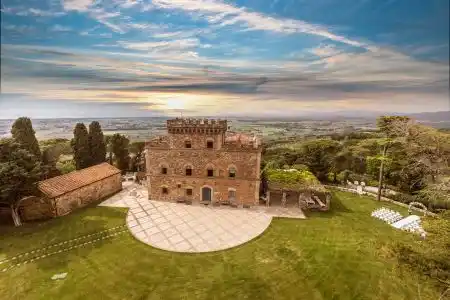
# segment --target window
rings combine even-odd
[[[234,190],[229,190],[228,193],[228,198],[231,202],[231,200],[235,200],[236,198],[236,191]]]
[[[181,184],[177,184],[177,188],[181,188]]]
[[[207,169],[207,177],[213,177],[214,176],[214,172],[213,169]]]
[[[187,167],[185,171],[186,176],[192,176],[192,168],[191,167]]]
[[[230,168],[229,171],[229,177],[232,178],[236,177],[236,172],[235,168]]]
[[[214,145],[213,141],[207,141],[207,148],[212,149],[213,149],[213,145]]]
[[[185,148],[191,148],[191,141],[185,141]]]
[[[163,187],[162,190],[162,194],[168,194],[168,188],[167,187]]]
[[[162,167],[161,170],[161,174],[167,174],[168,170],[167,171],[167,167]]]
[[[188,196],[192,196],[193,192],[194,191],[190,188],[186,189],[186,195]]]

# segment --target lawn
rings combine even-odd
[[[263,235],[247,244],[230,250],[206,254],[176,254],[155,249],[136,240],[128,232],[113,239],[54,255],[13,269],[5,273],[0,273],[0,299],[309,299],[439,299],[439,292],[430,280],[400,265],[389,255],[388,244],[395,239],[413,243],[419,242],[415,236],[394,229],[383,222],[370,217],[370,212],[380,206],[393,207],[406,215],[406,210],[388,203],[378,203],[371,198],[361,197],[343,192],[333,192],[332,211],[325,213],[313,213],[305,220],[275,219]],[[117,208],[90,207],[64,217],[39,224],[29,224],[21,228],[0,228],[0,260],[49,244],[124,224],[126,210]],[[66,279],[58,281],[49,279],[56,273],[68,272]]]

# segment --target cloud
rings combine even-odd
[[[191,38],[192,39],[183,39],[166,41],[144,42],[127,42],[119,41],[119,44],[123,47],[127,49],[142,51],[148,51],[157,50],[161,51],[170,50],[185,50],[194,48],[199,46],[199,40]]]
[[[57,32],[65,32],[72,31],[72,28],[66,26],[58,25],[60,24],[56,24],[50,28],[50,31]]]
[[[10,14],[20,16],[25,16],[44,17],[58,17],[66,15],[66,12],[56,11],[44,10],[36,8],[13,7],[12,7],[5,7],[1,9],[1,13],[2,12],[6,14]]]
[[[1,26],[2,29],[5,30],[21,33],[22,34],[32,32],[36,30],[36,28],[32,26],[28,25],[21,25],[7,24],[3,23]]]
[[[63,8],[67,11],[71,11],[71,10],[83,12],[88,11],[90,7],[94,4],[94,0],[63,0],[62,2]]]
[[[216,0],[201,0],[197,1],[185,0],[153,0],[153,5],[161,9],[165,9],[180,10],[203,17],[208,23],[220,26],[228,26],[238,24],[242,24],[246,26],[246,30],[259,30],[266,31],[289,34],[300,33],[308,34],[321,37],[353,46],[370,49],[369,45],[365,43],[347,38],[343,36],[331,33],[327,28],[318,25],[312,24],[300,20],[281,18],[276,18],[259,13],[250,11],[244,8],[238,8],[232,5]]]

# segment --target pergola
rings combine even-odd
[[[266,206],[270,206],[270,192],[282,192],[282,206],[286,207],[286,193],[290,192],[294,192],[298,193],[298,203],[299,207],[314,209],[326,210],[328,209],[331,196],[329,192],[317,179],[310,171],[304,170],[288,169],[290,170],[278,169],[267,169],[266,173],[268,184],[268,189],[266,197]]]

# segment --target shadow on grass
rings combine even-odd
[[[331,208],[327,211],[304,211],[306,217],[311,218],[318,218],[316,217],[325,218],[331,218],[342,214],[343,213],[349,213],[353,212],[353,211],[343,204],[338,195],[334,193],[333,192],[330,207]]]
[[[90,205],[79,209],[68,215],[40,222],[27,223],[20,227],[6,226],[0,227],[0,235],[2,242],[0,245],[0,260],[13,257],[17,255],[83,236],[99,232],[117,226],[125,224],[126,213],[126,209],[121,208],[101,207],[94,207]],[[110,237],[106,239],[58,253],[49,256],[35,261],[39,269],[54,269],[56,264],[57,267],[65,268],[70,261],[74,259],[74,255],[88,255],[90,251],[111,242]],[[26,255],[14,261],[14,263],[20,263],[35,257],[61,250],[107,235],[107,232],[101,234],[85,238],[31,254]],[[112,231],[108,233],[113,233],[117,231]],[[124,227],[117,230],[125,229]]]

